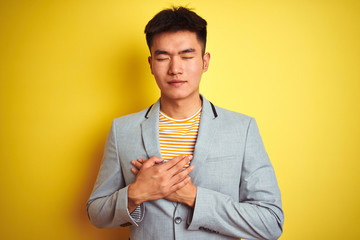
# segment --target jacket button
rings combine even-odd
[[[180,217],[176,217],[175,219],[175,223],[178,224],[179,224],[183,221],[182,220]]]

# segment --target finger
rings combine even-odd
[[[155,160],[155,163],[158,164],[164,161],[164,159],[162,158],[157,158],[159,159]]]
[[[191,181],[191,178],[188,176],[186,177],[179,182],[170,187],[169,191],[172,192],[174,192],[184,187],[187,183]]]
[[[140,171],[136,168],[132,168],[131,171],[133,174],[138,175],[136,174]]]
[[[171,168],[175,165],[180,161],[186,157],[186,155],[179,155],[177,156],[163,164],[162,167],[166,169],[170,169]]]
[[[148,159],[141,158],[137,159],[138,162],[142,164],[146,161],[148,161],[146,160]]]
[[[176,165],[180,162],[183,161],[188,161],[191,157],[192,159],[192,155],[180,155],[178,156],[177,156],[172,159],[164,164],[163,163],[164,167],[164,168],[169,169],[173,168]]]
[[[152,157],[146,161],[144,162],[143,167],[148,168],[153,166],[160,161],[160,162],[164,160],[163,159],[155,156]]]
[[[186,164],[187,166],[192,159],[192,155],[187,155],[189,156],[186,156],[182,159],[172,166],[172,168],[168,170],[170,174],[174,175],[183,170]],[[171,160],[172,161],[175,159]]]
[[[138,169],[142,169],[141,168],[143,164],[141,163],[137,160],[133,160],[132,159],[131,164]]]
[[[184,179],[188,177],[188,174],[193,171],[194,167],[195,166],[189,166],[189,167],[173,176],[170,180],[171,181],[169,181],[171,185],[175,185],[180,182],[184,180]]]

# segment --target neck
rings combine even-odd
[[[202,101],[199,95],[197,95],[197,96],[191,99],[172,100],[170,101],[163,97],[161,97],[160,102],[160,110],[167,115],[172,118],[177,119],[185,119],[190,117],[198,111],[202,105]]]

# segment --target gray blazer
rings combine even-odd
[[[176,203],[163,199],[145,202],[141,206],[141,219],[136,222],[129,213],[127,207],[127,193],[128,185],[135,181],[135,175],[129,170],[132,168],[131,161],[140,158],[149,158],[153,156],[161,156],[159,143],[158,124],[160,101],[156,102],[151,108],[129,115],[118,118],[114,120],[106,142],[104,155],[101,166],[93,191],[87,204],[88,214],[91,221],[97,227],[113,228],[130,225],[131,239],[192,239],[196,240],[227,239],[276,239],[281,235],[284,218],[282,208],[281,197],[272,165],[264,148],[255,120],[250,117],[214,106],[203,97],[203,107],[195,150],[191,164],[196,167],[190,175],[193,183],[197,188],[195,207],[192,209],[184,204]]]

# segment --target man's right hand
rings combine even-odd
[[[137,173],[135,182],[129,185],[128,190],[128,209],[131,213],[140,204],[145,201],[156,200],[163,198],[185,186],[190,181],[190,177],[187,175],[194,169],[191,165],[187,168],[183,170],[184,166],[192,159],[192,156],[185,156],[181,155],[174,158],[172,160],[160,165],[155,164],[160,163],[164,160],[153,155],[149,160],[145,161],[138,173]]]

